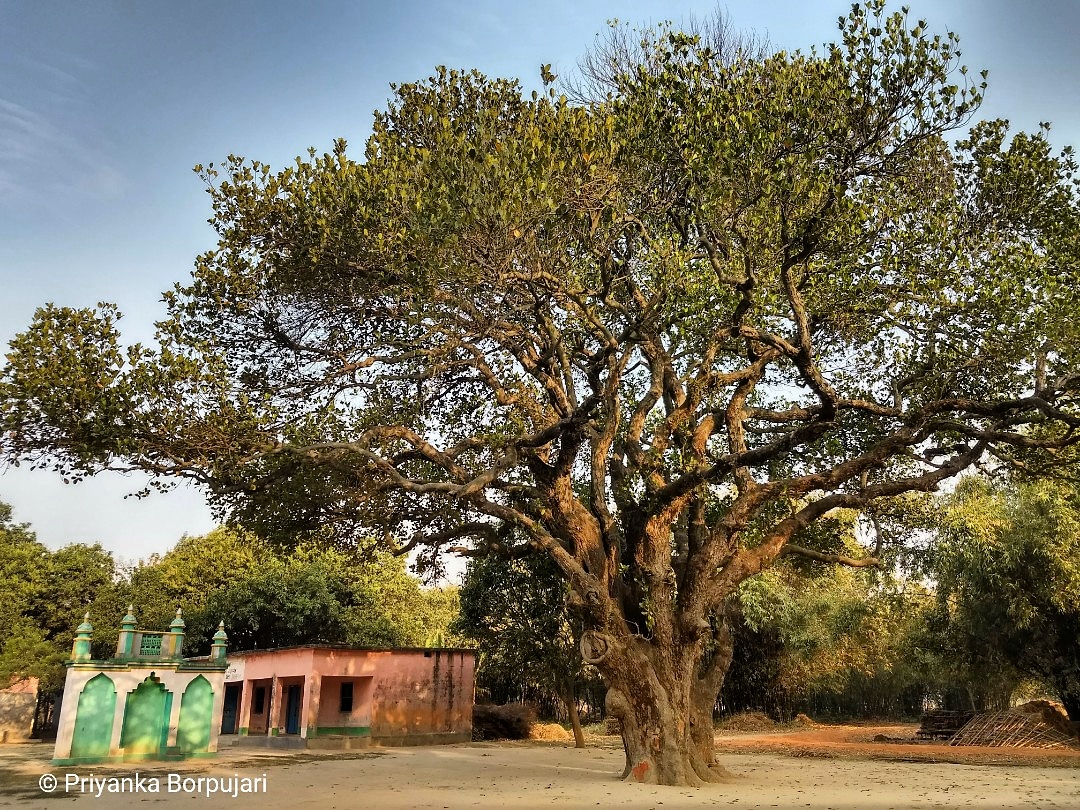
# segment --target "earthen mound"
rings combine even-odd
[[[726,731],[735,731],[756,732],[774,730],[777,723],[761,711],[755,711],[733,715],[720,721],[717,725],[718,729]]]

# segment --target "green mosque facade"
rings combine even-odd
[[[209,657],[191,659],[183,657],[185,626],[180,610],[167,631],[138,630],[131,606],[122,621],[114,657],[102,661],[91,658],[92,628],[88,614],[77,630],[68,667],[54,753],[53,764],[61,765],[118,761],[164,760],[211,756],[216,753],[223,703],[227,640],[223,625],[218,628]]]

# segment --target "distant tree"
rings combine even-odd
[[[581,633],[580,620],[568,611],[566,604],[566,583],[559,570],[547,557],[533,556],[508,561],[487,557],[469,561],[460,592],[460,616],[452,627],[476,644],[479,651],[478,681],[497,679],[521,685],[535,685],[556,695],[564,704],[574,732],[576,747],[585,747],[578,708],[579,689],[588,676],[577,642]]]
[[[115,646],[115,635],[122,612],[123,587],[113,557],[99,545],[70,545],[53,552],[37,541],[28,524],[13,524],[11,508],[0,502],[0,617],[0,682],[15,677],[32,676],[40,678],[43,690],[52,690],[61,687],[64,676],[63,662],[69,657],[75,628],[89,610],[95,621],[95,654]]]
[[[970,669],[1033,676],[1054,691],[1073,721],[1080,721],[1080,496],[1072,486],[1050,483],[996,485],[975,477],[965,479],[949,501],[933,552],[931,572],[937,581],[943,647]]]
[[[231,646],[238,650],[271,648],[318,642],[342,642],[346,640],[345,591],[343,583],[322,561],[301,561],[271,557],[258,567],[210,594],[200,612],[208,621],[197,620],[199,624],[212,624],[214,616],[226,622]]]
[[[64,650],[48,638],[47,629],[36,624],[33,615],[41,609],[44,594],[48,591],[48,549],[38,542],[27,524],[13,523],[11,506],[0,502],[0,631],[0,687],[5,686],[12,680],[27,677],[38,677],[45,689],[57,689],[63,677]]]
[[[445,585],[440,587],[430,587],[421,589],[421,600],[416,612],[424,633],[423,646],[439,647],[458,646],[466,644],[466,639],[456,628],[456,621],[460,612],[460,590],[457,586]]]
[[[318,642],[346,643],[371,646],[420,646],[433,639],[452,640],[446,631],[455,611],[453,590],[422,589],[418,580],[408,574],[405,559],[383,552],[360,554],[308,543],[289,548],[268,543],[248,533],[221,527],[204,536],[183,538],[174,548],[135,567],[130,574],[132,601],[138,606],[140,625],[166,626],[178,607],[184,610],[190,650],[205,652],[218,622],[224,620],[233,649],[264,648]]]
[[[179,607],[183,609],[189,622],[205,609],[207,600],[216,592],[256,572],[261,562],[269,559],[275,554],[270,546],[253,535],[220,527],[204,535],[182,537],[173,548],[160,555],[154,555],[129,569],[126,574],[130,584],[130,598],[140,625],[148,628],[167,627]],[[193,637],[209,628],[188,628]]]
[[[956,140],[978,109],[985,83],[961,69],[955,35],[931,36],[923,23],[871,0],[842,19],[837,42],[817,50],[723,59],[691,36],[670,31],[656,38],[656,70],[626,71],[602,102],[575,104],[555,91],[526,93],[517,82],[441,68],[426,82],[398,85],[359,158],[342,142],[279,170],[236,157],[204,170],[218,242],[198,259],[192,281],[169,292],[156,348],[122,346],[115,307],[79,310],[49,305],[11,345],[0,379],[0,453],[9,460],[50,465],[75,478],[113,467],[186,478],[206,486],[217,508],[269,537],[331,531],[337,542],[363,545],[373,538],[433,563],[448,549],[548,554],[562,572],[582,621],[583,654],[606,678],[608,709],[622,720],[627,776],[667,784],[699,784],[724,778],[714,756],[710,716],[731,656],[723,612],[742,582],[791,554],[860,567],[874,559],[807,548],[799,533],[837,507],[863,509],[913,491],[928,491],[989,456],[1012,461],[1018,448],[1050,451],[1079,442],[1077,380],[1080,373],[1080,220],[1071,150],[1057,155],[1044,132],[1011,134],[1006,121],[980,122]]]
[[[285,549],[246,533],[220,527],[204,536],[184,536],[173,549],[121,571],[110,554],[99,545],[69,545],[52,552],[38,542],[27,524],[14,524],[10,507],[0,502],[0,608],[0,680],[18,676],[38,676],[47,690],[61,687],[75,629],[89,610],[94,628],[93,655],[99,658],[113,657],[121,617],[133,606],[140,627],[165,629],[180,607],[186,623],[186,653],[208,653],[212,634],[220,621],[226,622],[231,648],[262,648],[319,642],[336,642],[372,646],[420,646],[431,643],[453,644],[459,639],[449,630],[457,609],[456,588],[425,589],[408,573],[405,560],[383,551],[363,555],[310,544]]]
[[[38,543],[28,524],[17,524],[13,522],[11,506],[0,502],[0,593],[4,594],[0,602],[0,645],[6,644],[39,600],[46,587],[47,569],[49,552],[42,544]]]
[[[732,666],[720,696],[726,711],[761,709],[780,719],[801,710],[816,715],[851,717],[911,716],[921,712],[924,699],[937,695],[940,674],[937,657],[918,648],[931,595],[923,585],[892,572],[899,548],[891,544],[882,551],[890,565],[880,570],[840,568],[793,556],[742,584],[732,619],[736,642]],[[802,541],[809,547],[831,549],[837,553],[856,554],[857,513],[839,510],[820,521]],[[875,515],[876,528],[882,532],[895,531],[897,518],[915,517],[915,524],[924,521],[921,504],[908,504],[901,515]]]

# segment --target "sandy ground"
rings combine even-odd
[[[997,749],[961,753],[977,763],[913,761],[911,748],[922,756],[959,758],[954,747],[871,742],[884,727],[843,727],[753,734],[726,734],[718,738],[723,763],[737,776],[728,784],[699,789],[653,787],[619,782],[623,754],[616,738],[600,738],[584,751],[552,743],[481,743],[421,748],[375,749],[363,752],[269,754],[248,749],[228,749],[217,759],[194,763],[129,765],[71,769],[49,765],[50,745],[0,746],[0,807],[59,808],[74,801],[79,807],[128,808],[180,804],[184,807],[293,808],[397,810],[407,808],[654,808],[721,806],[733,808],[801,808],[847,810],[905,808],[1080,808],[1080,754],[1020,756]],[[211,778],[223,780],[236,776],[253,780],[258,793],[236,796],[206,795]],[[59,780],[54,792],[43,793],[38,782],[47,773]],[[910,733],[910,727],[887,727],[896,738]],[[109,779],[127,777],[127,783],[110,783],[125,792],[111,793]],[[101,782],[74,782],[92,776]],[[178,789],[170,792],[170,773]]]

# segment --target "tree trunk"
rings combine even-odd
[[[606,699],[607,712],[621,721],[626,763],[622,778],[644,783],[680,786],[698,786],[727,780],[730,775],[715,762],[712,726],[712,708],[716,698],[716,691],[705,697],[717,680],[716,669],[709,668],[709,679],[700,678],[696,656],[681,659],[650,648],[648,640],[634,640],[630,647],[613,651],[598,664],[609,687]],[[726,671],[724,659],[717,663]]]
[[[583,732],[581,725],[576,696],[573,683],[566,685],[563,691],[562,697],[568,713],[574,734],[576,748],[586,748]]]
[[[1070,721],[1072,721],[1075,727],[1080,729],[1080,697],[1080,689],[1073,690],[1067,689],[1061,689],[1059,696]]]

